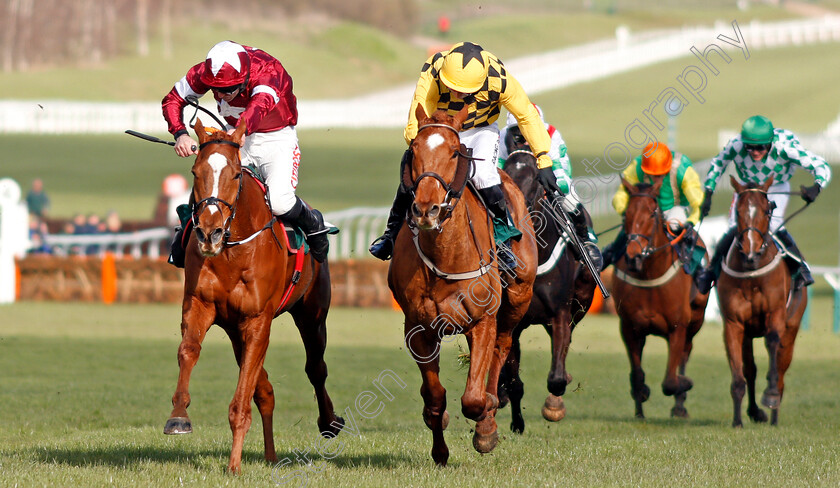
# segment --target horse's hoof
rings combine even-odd
[[[328,438],[332,438],[336,437],[339,433],[345,426],[345,422],[343,418],[339,416],[335,416],[335,420],[326,425],[322,425],[321,419],[320,415],[316,422],[319,428],[320,433],[323,437]]]
[[[566,409],[562,397],[553,395],[549,395],[545,401],[542,410],[542,415],[545,420],[552,422],[556,422],[562,420],[566,414]]]
[[[674,406],[671,410],[671,417],[684,418],[689,418],[689,415],[686,408],[683,406]]]
[[[441,467],[445,467],[447,464],[449,453],[448,449],[445,445],[444,448],[438,451],[433,447],[431,455],[432,455],[433,460],[437,466]]]
[[[523,420],[521,419],[516,420],[516,419],[511,422],[510,427],[512,432],[518,434],[522,434],[524,433],[525,425]]]
[[[762,396],[761,404],[771,409],[778,409],[781,401],[781,395],[776,392],[769,392],[765,391]]]
[[[485,435],[475,431],[473,438],[473,445],[476,451],[483,454],[491,452],[496,446],[498,442],[498,432],[496,431]]]
[[[743,429],[743,425],[741,421],[739,420],[734,420],[732,424],[732,427],[736,429]]]
[[[188,434],[192,433],[191,420],[187,417],[172,417],[167,420],[164,429],[164,434],[169,435],[173,435]]]
[[[753,409],[748,408],[747,413],[749,418],[755,423],[767,423],[768,419],[767,415],[761,408],[757,407]]]

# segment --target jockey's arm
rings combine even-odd
[[[548,154],[551,148],[550,138],[544,123],[541,119],[538,112],[517,80],[508,73],[506,90],[501,94],[500,102],[515,118],[522,134],[532,149],[533,153],[538,156],[537,165],[539,169],[552,167],[552,161]]]
[[[699,225],[700,217],[701,213],[700,208],[704,199],[704,191],[701,185],[699,176],[692,166],[689,166],[684,173],[680,190],[685,198],[688,202],[690,210],[687,220],[692,223],[695,227]]]
[[[731,139],[716,157],[711,160],[710,168],[705,179],[704,188],[705,189],[713,193],[720,178],[729,164],[737,154],[733,142],[737,139]]]
[[[831,169],[825,159],[809,150],[805,149],[797,138],[795,137],[788,141],[783,150],[784,157],[791,162],[798,165],[809,172],[814,176],[815,184],[819,185],[821,188],[825,188],[831,179]]]
[[[618,190],[614,196],[612,202],[614,208],[619,215],[623,215],[627,207],[629,200],[629,195],[623,185],[619,184]],[[636,167],[638,163],[631,163],[622,173],[623,178],[629,183],[634,185],[638,183],[638,177],[636,173]],[[640,156],[636,159],[641,160]]]
[[[418,122],[416,118],[415,111],[418,104],[422,105],[427,115],[431,115],[436,110],[440,95],[437,86],[431,72],[431,67],[434,55],[426,61],[422,70],[413,95],[409,110],[408,122],[404,130],[404,137],[407,145],[416,137],[418,128]]]

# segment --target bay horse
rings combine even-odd
[[[498,437],[495,415],[498,404],[497,383],[500,370],[510,348],[512,331],[525,313],[530,302],[536,267],[536,244],[523,197],[507,175],[500,172],[509,210],[523,234],[511,247],[519,262],[513,271],[501,273],[493,255],[495,249],[494,232],[486,210],[473,190],[466,187],[472,163],[459,139],[459,130],[467,115],[466,107],[452,118],[442,110],[428,116],[419,104],[414,111],[419,125],[417,135],[410,145],[412,159],[403,167],[402,182],[413,194],[408,225],[403,225],[397,237],[388,275],[389,286],[405,317],[405,339],[408,351],[419,367],[422,377],[423,419],[433,435],[432,458],[437,465],[445,466],[450,455],[443,434],[450,418],[446,409],[446,391],[439,378],[439,354],[442,339],[462,332],[466,337],[470,352],[469,372],[461,404],[464,416],[477,422],[473,438],[473,447],[484,454],[496,447]]]
[[[545,196],[545,191],[537,179],[538,170],[535,157],[529,149],[517,149],[511,152],[503,168],[523,193],[532,219],[538,245],[538,266],[533,295],[527,312],[513,333],[511,350],[500,377],[499,392],[502,406],[509,399],[512,412],[511,431],[522,434],[525,425],[521,410],[521,400],[524,394],[524,387],[519,374],[521,352],[520,347],[520,336],[525,329],[534,324],[542,324],[551,339],[552,358],[547,381],[548,394],[542,409],[543,418],[550,421],[558,421],[564,418],[566,411],[562,396],[572,379],[566,368],[566,360],[575,326],[583,319],[593,300],[596,282],[586,268],[575,259],[568,239],[559,224]]]
[[[273,388],[263,367],[273,318],[286,311],[292,315],[306,349],[306,373],[315,390],[319,412],[317,423],[321,434],[327,437],[335,437],[344,425],[343,419],[335,415],[332,403],[325,387],[327,368],[323,358],[326,345],[326,318],[330,302],[330,278],[327,262],[319,263],[301,249],[290,249],[283,227],[272,214],[264,192],[256,178],[242,167],[238,152],[246,130],[243,122],[230,136],[222,130],[209,134],[199,120],[194,126],[200,145],[193,167],[192,216],[193,231],[186,248],[185,283],[181,327],[182,340],[178,349],[179,377],[172,400],[173,410],[164,428],[164,434],[187,434],[193,432],[187,409],[191,400],[188,388],[191,372],[199,357],[202,342],[208,330],[215,322],[229,335],[240,371],[237,386],[228,410],[233,439],[228,470],[233,473],[240,472],[242,447],[251,423],[251,399],[255,401],[262,419],[266,461],[277,462],[272,421],[275,402]]]
[[[750,184],[742,185],[732,176],[731,181],[737,196],[735,205],[738,235],[725,260],[717,287],[721,311],[724,322],[724,339],[732,375],[731,392],[734,409],[732,426],[742,428],[741,410],[744,393],[748,393],[747,414],[753,422],[767,422],[767,414],[756,404],[755,393],[756,367],[753,350],[753,339],[763,337],[769,355],[768,383],[761,400],[762,404],[771,409],[771,425],[777,425],[779,408],[784,391],[784,376],[792,361],[794,343],[808,302],[804,287],[794,291],[790,270],[784,261],[778,242],[770,231],[770,221],[773,208],[766,192],[774,179],[770,176],[763,185]]]
[[[663,394],[675,397],[675,404],[671,411],[671,417],[689,417],[685,407],[686,393],[694,384],[684,373],[693,345],[692,340],[703,324],[708,295],[699,293],[690,275],[685,272],[675,247],[683,234],[672,240],[666,232],[666,222],[657,201],[663,179],[653,184],[641,183],[633,185],[622,178],[622,184],[629,194],[629,200],[624,216],[624,229],[628,238],[625,255],[615,263],[615,276],[612,293],[620,320],[620,331],[631,364],[630,383],[636,418],[644,418],[642,403],[649,399],[650,389],[645,383],[645,374],[642,368],[642,353],[648,334],[665,338],[668,344],[668,356],[665,376],[662,385]]]

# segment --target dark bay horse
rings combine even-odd
[[[273,216],[259,183],[249,172],[243,171],[239,157],[239,149],[246,128],[242,123],[231,136],[220,130],[209,135],[198,120],[194,127],[201,145],[193,167],[193,233],[186,248],[185,281],[181,328],[182,340],[178,350],[179,376],[172,402],[174,407],[164,429],[165,434],[185,434],[193,432],[187,409],[190,403],[189,384],[190,375],[199,357],[202,342],[208,330],[215,322],[229,335],[240,371],[238,382],[229,409],[229,421],[233,436],[233,441],[228,469],[235,473],[240,471],[243,442],[251,424],[251,399],[255,401],[262,419],[266,461],[276,462],[272,422],[275,403],[273,389],[263,365],[268,346],[272,319],[287,310],[291,314],[303,340],[307,356],[305,370],[314,387],[319,409],[318,428],[323,436],[336,436],[343,426],[343,419],[335,415],[332,403],[325,387],[327,368],[323,358],[326,345],[326,318],[330,302],[330,278],[327,263],[319,263],[308,255],[303,256],[303,247],[291,256],[280,225]]]
[[[522,332],[532,324],[542,324],[551,338],[552,359],[547,382],[549,394],[544,403],[542,414],[547,421],[559,421],[564,417],[566,411],[562,396],[572,379],[565,366],[573,330],[578,322],[583,319],[592,302],[596,285],[591,273],[575,259],[568,240],[564,235],[545,197],[544,189],[537,179],[536,159],[530,150],[519,149],[511,152],[503,168],[522,191],[528,206],[536,234],[538,249],[538,267],[533,296],[527,312],[513,333],[512,348],[501,374],[499,389],[503,406],[509,397],[512,411],[511,431],[522,433],[525,425],[521,410],[521,400],[525,391],[519,373],[521,352],[519,343]]]
[[[636,418],[644,418],[642,403],[648,399],[651,390],[645,383],[645,374],[642,368],[642,353],[648,334],[666,338],[668,345],[668,355],[665,378],[662,384],[662,394],[675,396],[675,403],[670,416],[687,417],[688,413],[685,407],[686,392],[694,385],[684,372],[692,349],[692,340],[703,324],[708,294],[699,294],[691,276],[684,271],[675,246],[679,237],[672,240],[666,232],[666,225],[658,200],[662,179],[653,185],[643,183],[632,185],[622,178],[622,184],[630,196],[624,217],[624,227],[628,240],[625,254],[615,265],[615,278],[613,282],[613,295],[620,320],[621,335],[627,350],[631,367],[630,380]]]
[[[736,211],[738,235],[725,260],[717,288],[724,325],[724,339],[732,375],[731,392],[734,406],[733,427],[743,427],[741,411],[744,394],[748,393],[747,415],[755,422],[767,422],[767,416],[755,401],[755,383],[757,371],[753,350],[753,339],[763,337],[769,358],[768,383],[761,400],[763,405],[771,409],[771,425],[777,425],[778,413],[784,390],[784,376],[791,363],[795,341],[807,303],[806,289],[793,290],[790,270],[784,261],[770,230],[772,207],[766,192],[774,180],[770,176],[763,185],[748,184],[742,186],[735,178],[730,177],[737,196]]]
[[[500,370],[510,348],[512,331],[525,313],[530,302],[536,266],[536,244],[524,200],[520,192],[506,174],[500,173],[510,213],[524,235],[511,245],[519,263],[512,273],[500,271],[493,255],[495,248],[493,228],[485,208],[471,189],[466,187],[471,164],[459,139],[459,130],[467,115],[466,108],[453,117],[440,110],[429,117],[419,104],[415,111],[419,126],[417,135],[410,147],[413,157],[403,170],[403,183],[414,195],[408,225],[403,225],[397,237],[388,275],[389,286],[405,317],[405,337],[407,348],[419,367],[422,377],[423,419],[433,433],[432,459],[439,465],[446,465],[450,454],[443,435],[448,422],[446,407],[446,391],[439,378],[439,359],[441,339],[460,333],[465,334],[470,351],[469,373],[461,404],[464,417],[477,421],[472,444],[478,452],[488,453],[497,445],[498,437],[495,415],[498,404],[497,385]]]

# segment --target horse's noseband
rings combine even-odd
[[[743,229],[739,229],[738,234],[738,239],[735,240],[739,250],[742,254],[745,254],[742,243],[743,237],[748,231],[753,231],[759,234],[762,240],[762,244],[756,252],[757,255],[761,256],[765,251],[772,241],[769,231],[765,232],[752,225],[748,225]],[[763,212],[768,219],[772,218],[772,212],[775,207],[775,202],[768,199],[766,191],[759,188],[748,188],[738,193],[739,199],[741,194],[749,192],[754,193],[762,193],[768,201],[768,209]],[[736,212],[740,221],[740,212],[738,212],[736,206]]]

